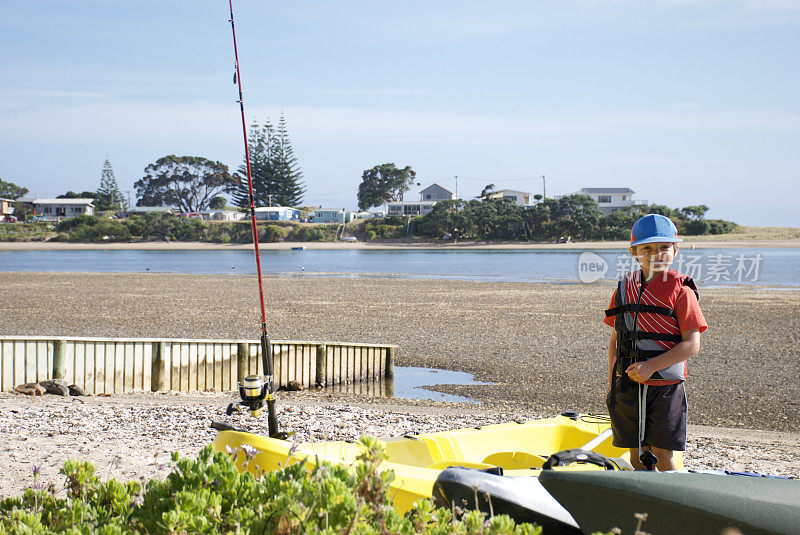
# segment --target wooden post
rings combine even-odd
[[[152,342],[151,382],[151,391],[157,392],[166,390],[166,368],[165,364],[166,350],[166,342]]]
[[[53,366],[52,373],[54,379],[64,379],[66,375],[66,340],[54,340]]]
[[[385,378],[390,379],[394,379],[394,364],[396,353],[396,347],[392,346],[387,349],[386,360],[385,374]]]
[[[317,344],[316,349],[315,387],[325,387],[326,377],[327,363],[326,361],[327,349],[325,344]]]
[[[238,381],[243,381],[245,377],[249,374],[249,343],[237,343],[237,375]]]

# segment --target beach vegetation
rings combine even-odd
[[[208,209],[212,200],[222,194],[232,192],[235,182],[226,165],[218,161],[212,161],[202,157],[168,155],[145,167],[145,176],[134,183],[137,197],[137,206],[176,206],[182,212],[200,212]]]
[[[529,207],[521,207],[507,199],[496,198],[440,201],[412,227],[415,235],[436,239],[448,236],[455,239],[476,240],[511,240],[552,241],[568,238],[585,241],[598,240],[627,240],[634,222],[645,213],[659,213],[673,219],[681,234],[696,235],[720,234],[733,232],[737,227],[735,223],[722,220],[705,220],[704,215],[709,208],[705,205],[691,206],[676,210],[662,205],[651,205],[642,211],[632,210],[619,210],[604,215],[591,197],[583,195],[568,195],[557,199],[547,198]]]
[[[404,193],[410,189],[412,185],[420,185],[416,180],[416,172],[412,170],[410,166],[399,168],[393,163],[383,163],[363,172],[357,195],[359,209],[366,210],[372,207],[381,205],[387,202],[401,200]]]
[[[203,448],[195,459],[181,458],[176,452],[172,456],[171,470],[164,479],[154,478],[143,484],[137,481],[120,482],[113,479],[103,482],[97,476],[93,465],[85,461],[67,461],[61,470],[66,492],[61,498],[54,485],[45,490],[37,481],[34,468],[34,485],[19,496],[0,500],[0,533],[21,534],[99,533],[108,534],[148,533],[153,534],[182,533],[317,533],[465,535],[477,534],[541,535],[541,527],[530,524],[517,524],[506,515],[487,515],[477,511],[437,508],[428,500],[423,500],[403,516],[391,505],[393,471],[380,469],[387,456],[377,440],[365,437],[360,442],[364,449],[353,467],[349,467],[321,462],[308,470],[305,463],[297,463],[269,472],[260,471],[254,464],[256,475],[248,471],[240,472],[233,459],[237,458],[248,465],[257,461],[241,448],[231,448],[228,453],[214,452],[210,446]]]

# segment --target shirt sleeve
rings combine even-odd
[[[680,292],[676,301],[675,310],[676,318],[681,332],[683,332],[697,329],[701,333],[707,330],[708,326],[701,310],[696,296],[693,290],[687,287],[683,287]]]
[[[605,316],[604,314],[603,322],[607,325],[614,327],[615,323],[615,316]],[[616,293],[616,289],[612,296],[610,304],[609,303],[608,309],[615,307]]]

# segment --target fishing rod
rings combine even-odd
[[[232,0],[229,0],[230,12],[230,22],[232,31],[235,61],[234,83],[238,84],[238,102],[240,106],[245,153],[249,199],[249,207],[255,256],[258,278],[261,313],[261,349],[264,377],[263,381],[259,375],[248,375],[239,385],[239,390],[243,401],[229,405],[227,412],[231,414],[239,403],[249,408],[253,416],[258,416],[266,400],[268,415],[268,428],[269,436],[275,438],[286,438],[287,434],[279,431],[275,405],[275,394],[273,374],[274,368],[272,349],[267,329],[266,312],[255,209],[250,157],[243,99],[242,83],[239,64]]]

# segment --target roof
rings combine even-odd
[[[386,204],[391,205],[433,205],[437,203],[437,201],[391,201]]]
[[[272,206],[268,207],[256,207],[255,210],[257,212],[270,212],[274,211],[276,212],[286,210],[291,210],[300,211],[299,209],[290,207]]]
[[[4,198],[0,198],[0,201],[13,202],[15,202],[14,199]]]
[[[30,202],[34,204],[54,204],[77,205],[91,205],[94,199],[86,198],[44,198],[42,199],[36,199]]]
[[[130,207],[125,210],[129,213],[133,212],[150,213],[155,213],[164,212],[175,211],[175,208],[171,207],[157,206],[133,206],[135,207]]]
[[[352,212],[352,210],[337,209],[325,208],[314,209],[315,212],[333,212],[337,213],[348,212]]]
[[[602,193],[617,194],[621,193],[626,194],[631,194],[635,193],[631,188],[626,187],[624,188],[581,188],[579,191],[587,193]]]
[[[487,193],[488,197],[489,196],[505,193],[520,193],[526,195],[531,195],[531,193],[529,192],[519,190],[503,189],[501,190],[493,190]]]
[[[419,191],[422,193],[434,187],[435,186],[450,193],[455,193],[452,191],[445,187],[438,184],[439,183],[435,183]]]

